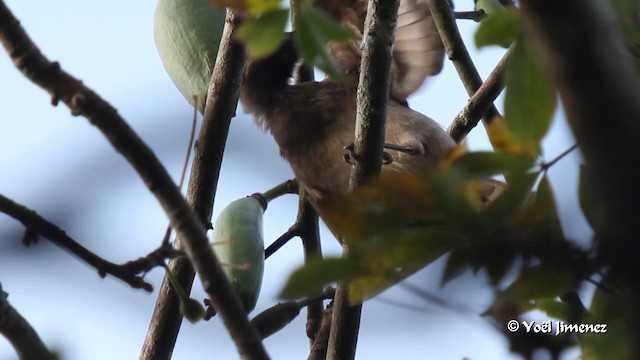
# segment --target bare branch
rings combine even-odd
[[[513,48],[510,48],[505,54],[485,81],[471,97],[466,105],[454,119],[448,128],[448,132],[457,143],[460,143],[477,124],[482,117],[493,104],[495,100],[504,89],[503,76],[508,60]]]
[[[16,66],[29,79],[51,94],[53,105],[61,101],[69,107],[73,115],[83,115],[102,132],[116,150],[127,159],[162,206],[176,232],[181,239],[189,258],[200,274],[203,286],[224,320],[234,341],[243,357],[263,359],[268,357],[257,334],[249,322],[238,298],[226,277],[208,242],[205,229],[195,212],[183,197],[176,185],[150,148],[137,135],[111,105],[77,79],[62,70],[57,63],[53,63],[45,58],[4,3],[0,0],[0,40]],[[224,141],[219,146],[224,147]]]
[[[40,234],[51,241],[58,246],[68,251],[97,270],[99,275],[104,278],[108,274],[120,279],[134,288],[141,288],[149,292],[153,290],[152,285],[144,281],[141,276],[137,276],[138,272],[126,265],[122,266],[107,261],[85,248],[73,239],[63,230],[54,224],[48,221],[32,210],[0,194],[0,211],[8,215],[21,222],[25,227],[28,233]],[[25,245],[29,246],[31,242],[25,242]]]
[[[465,46],[456,24],[453,12],[447,0],[427,0],[430,9],[438,30],[446,49],[448,57],[453,63],[466,90],[469,96],[473,96],[482,84],[482,80]],[[492,103],[483,115],[482,119],[485,124],[490,123],[493,118],[501,115]]]

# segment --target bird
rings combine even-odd
[[[240,99],[245,111],[253,115],[258,126],[272,134],[280,150],[280,154],[290,165],[299,183],[308,193],[312,204],[321,215],[326,200],[347,193],[351,166],[345,159],[345,147],[353,143],[356,118],[357,75],[341,81],[330,78],[291,85],[289,80],[299,58],[295,39],[289,36],[274,54],[265,58],[252,60],[247,64],[240,90]],[[388,100],[385,137],[386,151],[393,161],[382,167],[381,176],[392,173],[429,174],[444,156],[458,145],[435,120],[410,108],[407,104],[407,98],[422,85],[426,78],[441,71],[444,59],[444,48],[426,3],[418,0],[402,0],[399,5],[395,48],[392,62],[390,96]],[[367,1],[361,0],[336,1],[332,0],[319,0],[315,4],[338,20],[355,30],[358,35],[352,41],[330,44],[329,49],[346,74],[359,75],[361,37]]]

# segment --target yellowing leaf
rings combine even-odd
[[[518,140],[508,128],[503,117],[495,117],[491,123],[485,125],[490,141],[494,149],[498,150],[507,154],[534,157],[539,154],[539,147],[536,141],[525,141],[525,142]]]

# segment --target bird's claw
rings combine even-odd
[[[346,162],[351,165],[356,165],[356,164],[358,160],[358,156],[355,152],[355,148],[353,143],[350,144],[345,146],[344,147],[345,152],[343,157]]]

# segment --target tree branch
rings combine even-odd
[[[447,0],[426,0],[428,4],[440,35],[443,41],[448,57],[453,63],[466,90],[469,96],[473,96],[482,84],[482,80],[465,46],[455,21],[454,14]],[[483,115],[482,119],[485,124],[490,123],[493,118],[500,115],[495,106],[491,104]]]
[[[613,273],[621,275],[630,288],[632,297],[630,315],[626,320],[632,332],[629,344],[634,344],[630,358],[638,358],[640,351],[640,285],[636,277],[640,270],[640,263],[637,259],[640,249],[637,233],[637,220],[640,213],[640,190],[636,167],[640,162],[640,153],[637,148],[640,138],[640,88],[637,75],[631,63],[610,8],[602,2],[591,0],[568,0],[559,2],[551,0],[521,0],[525,23],[525,28],[532,36],[544,66],[557,86],[563,103],[567,118],[588,165],[587,170],[605,215],[603,228],[598,233],[601,254]]]
[[[118,265],[105,260],[87,249],[73,239],[63,230],[54,224],[48,221],[32,210],[0,194],[0,211],[8,215],[21,222],[25,227],[27,232],[35,235],[40,234],[51,241],[58,246],[68,251],[97,270],[99,275],[104,278],[108,274],[123,281],[134,288],[141,288],[149,292],[153,290],[152,285],[144,281],[143,277],[137,275],[143,272],[147,272],[156,265],[140,260],[129,262],[123,265]],[[177,254],[167,251],[163,252],[161,248],[142,259],[153,257],[168,258],[173,257]],[[28,240],[25,245],[29,246],[32,242]],[[25,237],[27,239],[33,237],[30,235]]]
[[[381,169],[387,107],[390,88],[390,77],[389,72],[396,29],[399,0],[369,0],[361,48],[362,55],[357,93],[357,110],[354,148],[355,164],[352,170],[349,187],[353,189],[377,178]],[[349,305],[347,285],[342,283],[337,288],[333,306],[331,327],[327,353],[327,359],[334,360],[354,359],[360,323],[362,305]],[[350,257],[349,246],[343,243],[343,256]]]
[[[298,213],[296,221],[299,230],[298,234],[302,241],[304,251],[305,263],[313,259],[322,258],[322,252],[319,231],[319,218],[317,213],[308,200],[308,195],[302,187],[300,191]],[[306,333],[312,345],[318,331],[324,310],[323,298],[318,298],[309,302],[307,306],[307,314]]]
[[[215,305],[243,357],[261,359],[268,357],[257,334],[249,322],[238,298],[226,277],[208,242],[205,229],[194,211],[183,197],[168,173],[151,150],[128,125],[115,109],[97,94],[60,68],[59,64],[51,62],[45,58],[4,3],[0,0],[0,40],[18,69],[30,80],[51,94],[53,105],[61,101],[69,107],[73,115],[83,115],[102,132],[116,150],[127,159],[162,206],[178,236],[183,240],[187,254],[201,276],[203,286]]]
[[[16,351],[19,359],[26,360],[53,360],[58,359],[57,355],[49,351],[44,343],[34,329],[28,322],[7,300],[8,294],[4,292],[0,285],[0,333],[9,341]]]
[[[453,120],[448,129],[448,132],[457,143],[461,143],[491,106],[495,106],[492,104],[504,88],[503,77],[507,62],[513,48],[510,48],[505,54],[485,81],[471,97],[467,104]]]

